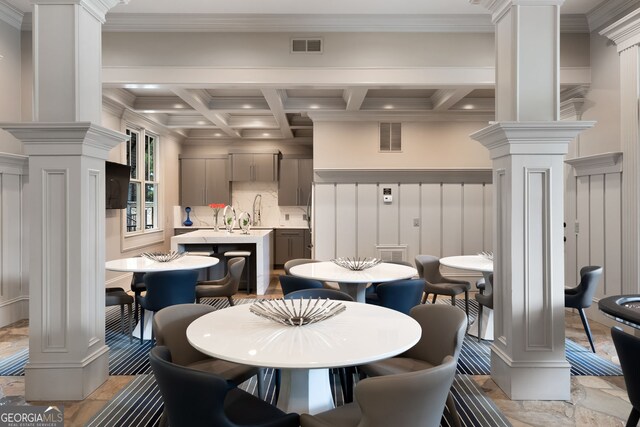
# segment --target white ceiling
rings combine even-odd
[[[300,143],[310,143],[313,129],[308,113],[322,111],[338,114],[398,115],[426,115],[466,119],[491,120],[494,113],[494,91],[486,86],[442,89],[437,87],[375,87],[339,85],[332,87],[303,87],[283,84],[280,88],[248,86],[215,88],[163,85],[135,85],[123,83],[104,87],[104,96],[114,105],[124,106],[168,127],[192,140],[265,139],[291,139]],[[213,19],[240,14],[260,19],[291,14],[301,17],[321,16],[329,19],[350,16],[378,15],[380,19],[391,20],[396,16],[427,17],[439,21],[438,15],[472,15],[486,19],[488,12],[481,6],[471,4],[468,0],[330,0],[312,2],[303,0],[131,0],[128,4],[117,5],[107,16],[105,31],[109,31],[109,17],[125,26],[114,31],[127,31],[128,22],[139,24],[142,19],[148,22],[145,31],[163,31],[157,27],[162,21],[151,17],[166,16],[171,22],[171,15],[206,17]],[[604,0],[566,0],[562,8],[562,14],[586,14]],[[4,0],[25,13],[31,10],[30,0]],[[283,21],[277,21],[276,31]],[[491,25],[487,20],[484,28]]]

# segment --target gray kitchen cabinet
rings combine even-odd
[[[227,169],[228,165],[228,160],[225,156],[218,158],[202,158],[198,159],[188,158],[184,158],[180,159],[180,202],[181,206],[205,206],[211,203],[230,203],[230,186]]]
[[[305,229],[275,229],[275,260],[274,264],[278,265],[282,265],[289,260],[299,258],[305,258],[305,235]]]
[[[274,153],[231,153],[231,181],[258,182],[272,182],[277,180],[277,163],[278,155]]]
[[[280,163],[280,173],[278,197],[278,206],[303,206],[307,204],[310,196],[313,177],[313,159],[282,159]]]

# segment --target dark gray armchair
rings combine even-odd
[[[565,289],[565,307],[570,308],[574,308],[578,310],[583,326],[593,352],[596,352],[591,332],[588,321],[584,312],[584,308],[590,307],[592,303],[594,294],[603,271],[602,267],[596,266],[586,266],[580,269],[580,282],[576,287]]]

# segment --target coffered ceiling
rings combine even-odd
[[[469,120],[488,121],[494,118],[494,90],[491,84],[460,87],[420,86],[349,84],[319,87],[285,83],[279,86],[239,85],[210,87],[202,85],[141,84],[123,83],[105,85],[103,95],[107,103],[115,107],[125,107],[167,127],[191,140],[263,140],[284,139],[304,144],[311,142],[313,124],[309,116],[318,112],[374,118],[379,117],[419,117],[434,120]],[[164,0],[131,0],[115,7],[108,15],[103,31],[252,31],[293,31],[299,26],[330,31],[372,31],[372,26],[383,31],[440,31],[455,27],[459,31],[493,31],[487,10],[466,0],[326,0],[322,2],[306,2],[298,0],[244,0],[240,1]],[[603,0],[566,0],[562,8],[564,22],[576,31],[588,32],[587,15],[602,6]],[[0,0],[25,14],[23,28],[30,26],[30,0]],[[576,88],[562,87],[565,92]]]

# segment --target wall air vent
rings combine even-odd
[[[291,40],[291,53],[308,53],[321,54],[323,51],[323,43],[321,38],[295,38]]]
[[[401,135],[401,123],[387,123],[381,122],[379,125],[380,133],[379,148],[380,152],[402,152]]]
[[[377,254],[378,258],[384,261],[390,261],[394,262],[401,261],[406,261],[407,255],[407,245],[377,245],[376,247],[378,255]]]

